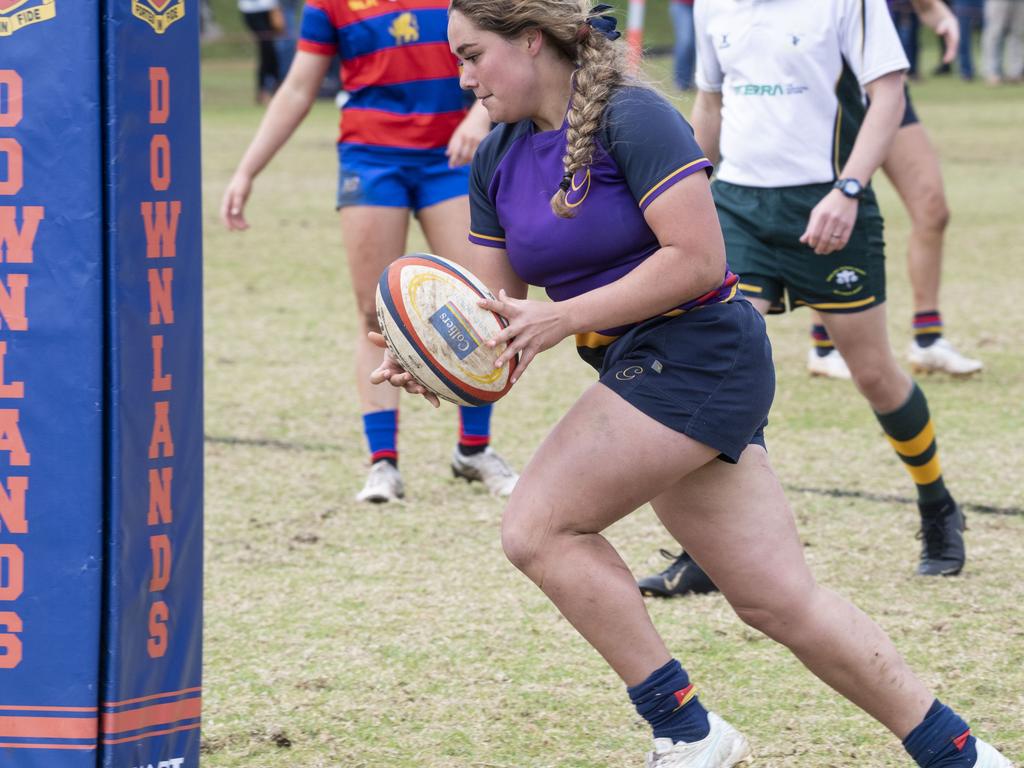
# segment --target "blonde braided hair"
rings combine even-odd
[[[605,110],[613,93],[625,80],[626,64],[622,45],[606,37],[587,23],[593,15],[591,0],[451,0],[450,8],[464,15],[478,28],[512,39],[533,28],[539,29],[561,54],[575,64],[574,89],[567,117],[567,148],[563,160],[564,177],[551,199],[551,210],[559,217],[570,218],[575,215],[574,207],[567,202],[567,195],[576,174],[588,168],[593,159],[596,135],[601,128]]]

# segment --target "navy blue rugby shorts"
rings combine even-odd
[[[632,329],[609,345],[599,368],[600,382],[645,414],[663,424],[721,452],[719,458],[734,464],[749,443],[765,446],[764,430],[776,387],[771,347],[763,318],[748,301],[741,299],[695,309],[674,317],[654,318]]]

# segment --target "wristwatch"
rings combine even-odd
[[[845,179],[839,179],[834,183],[833,188],[838,190],[845,196],[852,199],[861,200],[864,194],[864,186],[856,179],[850,177]]]

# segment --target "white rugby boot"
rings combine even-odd
[[[979,360],[964,356],[958,351],[943,337],[939,337],[934,343],[926,347],[921,346],[915,341],[911,341],[908,350],[908,361],[915,372],[922,373],[943,372],[955,376],[969,376],[982,370],[984,364]]]
[[[811,375],[837,379],[847,380],[851,379],[851,374],[845,361],[837,349],[833,348],[827,355],[819,356],[813,347],[808,352],[807,368]]]
[[[456,445],[451,462],[452,473],[457,478],[462,478],[469,482],[478,481],[483,482],[491,494],[500,497],[506,497],[511,494],[518,480],[519,476],[502,457],[489,446],[482,452],[464,456]]]
[[[729,768],[745,761],[750,757],[751,752],[747,739],[727,722],[712,712],[708,714],[710,729],[708,735],[702,740],[695,742],[675,742],[667,738],[658,738],[654,740],[654,750],[647,755],[644,768]]]
[[[977,758],[973,768],[1014,768],[1013,763],[990,745],[975,736],[975,745]]]
[[[378,461],[371,466],[364,487],[356,496],[356,501],[374,503],[385,503],[404,497],[404,486],[399,469],[387,461]]]

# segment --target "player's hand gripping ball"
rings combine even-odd
[[[505,343],[490,348],[484,343],[508,325],[502,316],[478,306],[479,299],[494,297],[482,282],[466,269],[444,258],[417,252],[397,259],[381,274],[376,293],[376,309],[380,327],[390,352],[402,366],[419,384],[442,398],[457,404],[477,406],[495,402],[509,391],[518,356],[500,369],[493,366],[495,361],[505,348]]]

